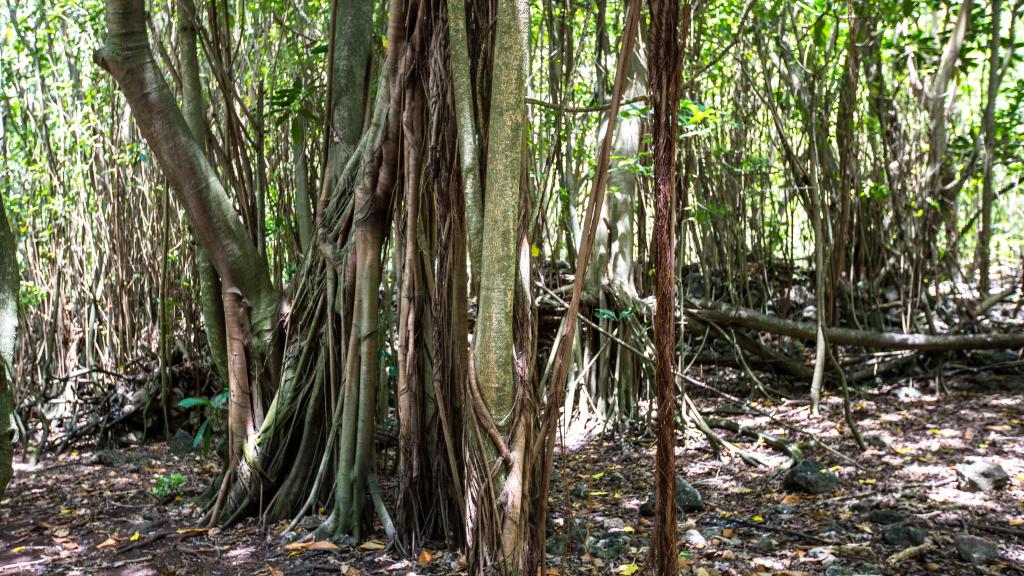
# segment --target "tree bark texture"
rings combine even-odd
[[[16,431],[13,420],[14,408],[14,369],[13,365],[18,319],[19,277],[16,252],[17,244],[4,209],[2,197],[0,197],[0,501],[12,476],[13,445]]]
[[[678,0],[650,0],[650,26],[649,63],[653,106],[654,192],[655,211],[653,237],[656,270],[655,291],[657,301],[654,320],[655,380],[657,403],[657,443],[655,481],[656,498],[655,527],[651,547],[654,574],[661,576],[677,575],[677,514],[675,504],[675,379],[674,375],[675,323],[674,231],[675,221],[676,143],[678,132],[678,108],[680,93],[681,58],[679,38],[680,10]]]

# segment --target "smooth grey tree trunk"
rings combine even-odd
[[[1001,80],[999,51],[1000,35],[1001,0],[991,0],[991,28],[989,46],[989,78],[986,104],[983,120],[984,144],[984,163],[981,225],[979,229],[976,250],[976,264],[979,270],[979,289],[982,298],[988,295],[990,288],[990,247],[992,235],[992,213],[995,195],[993,183],[993,159],[995,152],[995,108],[999,85]]]
[[[179,0],[177,13],[179,34],[180,73],[182,80],[182,104],[184,117],[200,147],[206,152],[207,125],[205,102],[203,98],[197,47],[197,12],[193,0]],[[200,245],[196,248],[199,276],[199,295],[205,330],[213,364],[223,380],[227,383],[227,351],[223,301],[221,297],[221,283],[219,275],[204,248]]]
[[[329,196],[343,171],[346,163],[355,150],[362,134],[365,121],[369,79],[369,68],[372,38],[372,22],[374,1],[370,0],[335,0],[332,4],[330,60],[331,66],[329,73],[329,108],[330,120],[327,137],[322,198]]]
[[[18,301],[19,281],[16,254],[16,241],[8,223],[1,197],[0,200],[0,500],[12,476],[13,443],[16,429],[13,423],[14,400],[13,381],[13,365],[18,317]]]

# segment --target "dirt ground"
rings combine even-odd
[[[821,418],[809,418],[806,403],[756,403],[757,408],[810,433],[805,436],[717,397],[694,391],[695,401],[712,415],[797,441],[803,453],[828,467],[840,480],[837,490],[817,496],[787,492],[781,487],[788,458],[767,444],[723,430],[722,437],[770,465],[754,466],[727,451],[717,458],[704,437],[692,429],[680,451],[679,471],[703,496],[703,509],[680,516],[680,573],[702,576],[750,574],[1024,574],[1024,394],[1019,382],[966,375],[950,380],[951,394],[937,398],[929,381],[893,381],[853,400],[853,410],[871,449],[859,453],[843,422],[841,400],[830,397]],[[32,466],[19,463],[0,510],[0,574],[119,574],[130,575],[225,574],[464,574],[459,553],[432,546],[404,553],[387,545],[382,533],[362,543],[287,546],[282,525],[261,526],[255,519],[223,531],[197,528],[201,511],[189,501],[208,486],[219,470],[215,456],[172,455],[164,443],[111,451],[77,450]],[[640,510],[653,486],[653,438],[640,429],[624,434],[578,429],[567,432],[552,486],[553,525],[557,533],[549,537],[548,575],[642,573],[652,526]],[[955,467],[973,457],[992,458],[1010,474],[1009,487],[993,492],[960,491]],[[997,545],[999,558],[978,565],[964,562],[953,539],[966,532]],[[924,545],[892,544],[909,525],[926,538]],[[159,478],[183,477],[162,499],[150,494]],[[908,551],[914,555],[897,563],[892,555]],[[883,524],[887,513],[897,524]],[[833,450],[813,444],[812,437]]]

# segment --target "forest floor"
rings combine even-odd
[[[959,377],[949,381],[950,394],[936,398],[932,387],[915,388],[907,379],[879,386],[853,402],[854,413],[872,448],[861,454],[846,431],[840,398],[829,398],[821,418],[810,418],[806,403],[757,403],[757,408],[806,431],[836,452],[817,447],[791,430],[711,396],[695,395],[698,406],[759,430],[786,436],[838,477],[836,489],[817,496],[785,491],[782,486],[787,459],[768,445],[723,431],[724,438],[777,467],[749,465],[727,451],[717,458],[704,437],[691,431],[678,466],[703,496],[703,509],[680,516],[680,573],[702,576],[748,574],[1024,574],[1024,393],[1019,380]],[[172,455],[165,443],[127,449],[72,452],[36,465],[16,464],[15,477],[0,508],[0,573],[165,575],[182,574],[464,574],[459,554],[435,544],[405,555],[387,546],[382,533],[363,543],[337,547],[332,544],[285,546],[281,525],[261,526],[254,519],[227,530],[197,529],[200,512],[188,499],[207,487],[219,470],[214,457]],[[567,436],[552,485],[555,526],[575,526],[568,543],[564,535],[549,536],[549,574],[641,574],[652,524],[640,511],[653,485],[653,438],[640,433],[618,441],[623,436],[592,431],[587,437]],[[1010,475],[1009,486],[996,492],[960,491],[955,467],[973,457],[986,457],[1001,464]],[[975,564],[964,562],[953,538],[968,532],[997,546],[998,558]],[[160,478],[169,480],[169,495],[159,499],[150,493]],[[896,564],[892,556],[909,550],[910,557]]]

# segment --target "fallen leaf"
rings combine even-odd
[[[617,568],[616,573],[626,576],[629,576],[638,572],[640,568],[635,562],[632,562],[628,564],[622,564]]]
[[[133,542],[138,541],[140,537],[140,534],[137,530],[134,534],[133,533],[129,539],[129,540]]]
[[[113,538],[109,538],[96,546],[97,549],[100,549],[117,546],[117,541]]]
[[[210,531],[210,528],[187,528],[185,529],[178,529],[176,532],[180,534],[201,533]]]
[[[1024,525],[1024,518],[1018,518],[1020,517],[1016,518],[1012,518],[1008,520],[1008,524],[1011,526],[1019,526]]]
[[[781,500],[782,504],[790,505],[798,503],[801,499],[799,495],[790,494],[792,495],[787,495]]]
[[[271,576],[284,576],[284,573],[282,571],[275,568],[273,566],[267,565],[267,569],[270,575]]]
[[[369,540],[360,544],[359,548],[363,550],[372,551],[376,551],[381,550],[385,548],[384,544],[374,540]]]
[[[735,534],[735,530],[732,528],[725,528],[722,532],[722,536],[726,538],[733,538]]]
[[[315,541],[293,542],[284,546],[285,550],[294,551],[319,550],[337,550],[338,546],[329,541]]]
[[[423,567],[427,566],[433,559],[433,557],[430,551],[426,549],[421,549],[417,557],[417,560],[420,566]]]

